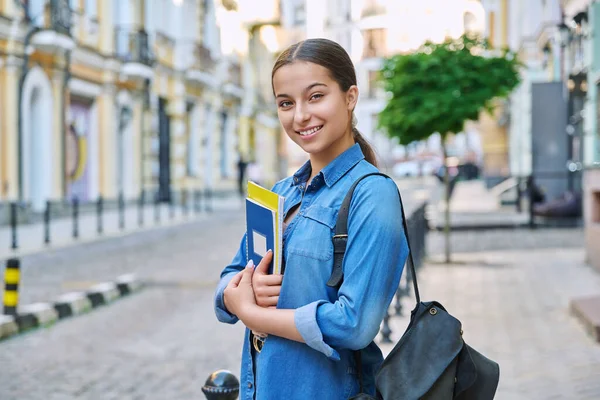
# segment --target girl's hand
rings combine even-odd
[[[252,276],[254,272],[254,268],[253,263],[249,262],[245,269],[236,274],[231,280],[224,291],[224,300],[226,308],[233,314],[241,319],[244,314],[244,311],[256,305],[254,293],[252,286]]]
[[[283,275],[276,275],[268,274],[268,269],[273,257],[273,251],[269,250],[256,268],[252,277],[252,286],[254,291],[256,302],[259,306],[267,308],[268,307],[275,308],[277,305],[281,288]]]

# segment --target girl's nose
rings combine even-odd
[[[297,107],[295,112],[294,119],[296,123],[302,123],[309,120],[310,119],[310,115],[306,110],[305,108]]]

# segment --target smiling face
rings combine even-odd
[[[342,91],[339,85],[331,76],[327,68],[310,62],[296,61],[279,68],[273,76],[273,85],[278,111],[278,116],[281,123],[288,136],[305,151],[310,155],[313,171],[319,171],[355,143],[351,128],[351,116],[357,100],[358,90],[356,86],[351,86],[346,93]]]

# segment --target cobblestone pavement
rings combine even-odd
[[[600,400],[600,345],[593,342],[576,319],[569,312],[569,301],[573,296],[600,295],[600,275],[584,264],[584,251],[579,248],[569,249],[546,249],[455,254],[456,264],[427,264],[417,273],[423,301],[436,300],[442,303],[448,311],[462,322],[465,341],[482,353],[500,364],[501,376],[496,400],[539,400],[555,399],[576,400]],[[406,316],[391,318],[392,340],[397,341],[408,325],[409,320]],[[404,310],[411,310],[415,305],[412,297],[403,299]],[[382,347],[386,354],[392,349],[390,344]]]
[[[97,399],[101,400],[122,399],[202,399],[201,387],[211,371],[222,368],[230,369],[238,375],[243,327],[219,324],[214,317],[212,295],[220,272],[236,251],[244,227],[243,214],[240,210],[217,214],[211,219],[123,238],[122,242],[104,241],[53,253],[38,255],[23,278],[24,295],[27,300],[36,300],[25,294],[28,274],[44,273],[43,268],[51,269],[57,281],[70,276],[74,287],[79,285],[78,276],[85,275],[84,268],[88,267],[99,281],[131,270],[157,283],[143,291],[112,305],[97,309],[86,315],[62,321],[51,327],[15,337],[0,343],[0,400]],[[44,293],[36,288],[35,293]]]

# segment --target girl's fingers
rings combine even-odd
[[[228,285],[229,286],[233,287],[237,287],[241,281],[244,271],[244,270],[240,271],[231,279],[231,280]]]
[[[283,276],[281,275],[256,275],[256,273],[254,278],[259,285],[272,286],[281,286],[283,278]]]
[[[275,308],[277,306],[279,298],[279,296],[272,296],[268,298],[267,303],[268,306],[271,307]]]
[[[241,278],[239,282],[239,284],[247,283],[247,284],[251,285],[252,283],[252,276],[254,272],[254,270],[253,266],[248,266],[242,271],[241,272]]]
[[[274,308],[277,306],[278,302],[279,296],[273,296],[269,297],[264,297],[260,298],[257,302],[258,305],[264,308]]]
[[[259,286],[254,288],[257,295],[263,297],[279,296],[281,287],[279,286]]]

